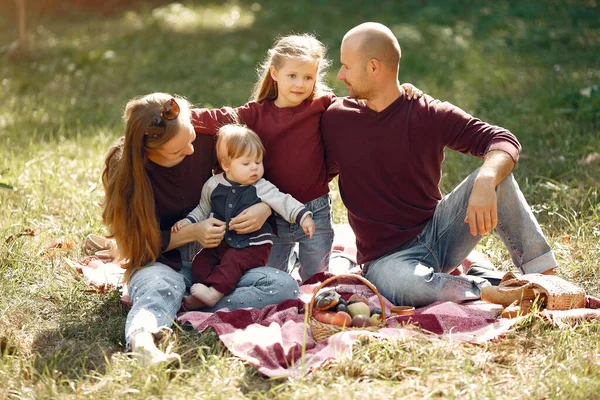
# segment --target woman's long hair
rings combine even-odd
[[[260,103],[266,100],[275,100],[278,96],[277,84],[273,79],[270,73],[270,68],[272,64],[276,70],[281,69],[288,59],[311,61],[318,60],[318,70],[313,91],[308,100],[313,100],[315,97],[332,91],[324,82],[324,78],[327,69],[331,63],[326,57],[326,46],[310,34],[303,34],[301,35],[291,35],[283,37],[277,40],[273,46],[268,52],[263,62],[257,70],[258,80],[254,86],[252,97],[253,100]]]
[[[190,106],[186,99],[175,97],[181,111],[178,118],[169,121],[161,118],[162,107],[174,96],[163,93],[154,93],[144,96],[136,97],[128,102],[125,109],[124,118],[126,127],[125,134],[116,141],[108,151],[102,176],[102,180],[105,191],[102,218],[109,231],[109,237],[114,237],[117,244],[119,258],[122,266],[125,270],[124,281],[128,283],[133,271],[154,262],[159,256],[161,243],[160,230],[153,191],[146,169],[147,161],[146,149],[158,149],[175,136],[182,125],[190,121]],[[148,134],[148,128],[157,121],[164,125],[164,134]]]

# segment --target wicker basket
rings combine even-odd
[[[325,340],[336,333],[344,331],[376,331],[378,330],[386,325],[385,318],[385,304],[383,298],[373,284],[361,276],[353,274],[344,274],[342,275],[337,275],[329,278],[324,281],[313,291],[313,295],[309,303],[308,314],[308,323],[311,328],[313,339],[318,342],[319,341]],[[382,314],[382,321],[380,324],[367,327],[344,327],[320,322],[315,319],[313,313],[315,300],[318,292],[332,282],[342,278],[347,278],[359,280],[362,283],[371,289],[377,296],[381,306]]]
[[[526,289],[534,289],[541,297],[546,309],[551,310],[566,310],[585,307],[585,291],[581,288],[557,276],[534,273],[531,274],[517,275],[509,271],[504,277],[498,287],[500,293]]]

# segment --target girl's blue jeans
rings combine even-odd
[[[296,242],[299,244],[299,274],[302,282],[319,272],[323,272],[328,270],[334,235],[331,211],[331,201],[328,194],[304,204],[313,213],[312,217],[315,223],[315,230],[312,240],[305,234],[301,226],[294,223],[290,224],[280,216],[276,214],[277,230],[277,236],[273,235],[273,245],[267,265],[282,271],[287,271],[289,259]]]
[[[378,289],[381,294],[397,305],[425,306],[437,301],[450,301],[459,303],[480,298],[480,288],[489,284],[485,279],[468,276],[455,276],[448,274],[459,265],[475,247],[481,238],[480,234],[472,237],[468,224],[464,222],[469,198],[478,169],[468,177],[453,191],[442,199],[425,229],[413,240],[403,245],[396,250],[366,264],[362,272]],[[515,266],[523,273],[540,273],[557,266],[556,260],[544,236],[538,223],[512,174],[497,186],[498,222],[496,230],[506,247]]]

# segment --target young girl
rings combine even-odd
[[[268,155],[264,161],[265,177],[283,192],[288,193],[305,204],[306,208],[312,212],[316,228],[313,240],[309,239],[298,224],[288,222],[280,216],[276,215],[278,237],[274,239],[270,257],[267,265],[283,270],[287,269],[288,260],[295,243],[299,243],[300,278],[304,281],[313,275],[328,269],[333,233],[327,171],[324,150],[319,126],[321,115],[335,99],[334,93],[322,82],[329,61],[325,58],[326,50],[323,44],[310,34],[287,36],[279,39],[269,51],[259,71],[259,79],[254,88],[253,101],[237,108],[207,109],[193,109],[192,118],[197,133],[214,134],[220,125],[239,119],[260,136]],[[420,97],[419,91],[410,84],[403,84],[404,89],[411,93],[406,97]],[[229,230],[241,229],[243,225],[231,224]]]
[[[199,205],[184,218],[178,221],[172,228],[172,232],[177,232],[186,225],[202,221],[213,216],[229,225],[230,220],[249,207],[262,201],[268,205],[287,221],[300,225],[306,235],[312,238],[315,227],[310,211],[301,203],[288,194],[281,193],[274,185],[263,178],[263,155],[265,150],[257,134],[243,125],[224,125],[218,132],[216,145],[218,161],[224,173],[213,176],[204,184]],[[191,296],[184,297],[184,304],[189,310],[215,305],[224,295],[232,292],[243,274],[250,269],[266,265],[272,243],[271,235],[272,229],[269,223],[264,223],[260,230],[249,234],[241,234],[228,230],[221,244],[215,248],[201,250],[195,257],[192,263],[192,279]]]

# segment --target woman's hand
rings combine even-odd
[[[244,210],[230,221],[229,226],[229,230],[235,231],[239,234],[246,234],[254,232],[258,230],[263,226],[267,219],[271,214],[271,209],[266,203],[258,203]]]
[[[201,243],[204,248],[213,248],[218,246],[224,238],[226,223],[215,218],[211,217],[196,224],[187,225],[192,228],[191,234],[195,240]]]

